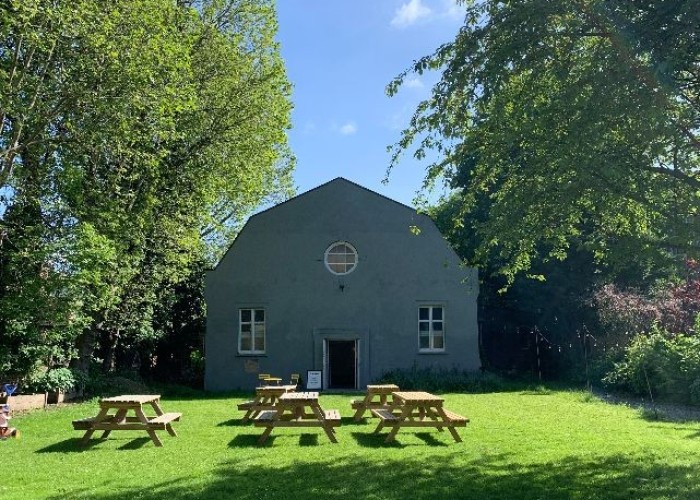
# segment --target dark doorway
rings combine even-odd
[[[342,389],[356,389],[356,340],[328,340],[328,382],[329,388]]]

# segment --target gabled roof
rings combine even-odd
[[[340,183],[344,183],[363,190],[374,195],[415,212],[416,208],[404,204],[349,180],[343,177],[337,177],[316,187],[294,196],[273,206],[254,214],[251,218],[275,209],[281,206],[294,201],[311,193],[315,192],[333,184]]]
[[[417,215],[417,210],[413,207],[404,204],[357,184],[342,177],[338,177],[329,181],[266,209],[254,214],[249,218],[241,229],[238,234],[239,235],[243,232],[253,219],[301,199],[312,193],[322,190],[334,185],[343,184],[356,189],[362,190],[374,196],[394,204]],[[226,257],[228,253],[235,244],[238,237],[237,236],[217,263],[211,270],[215,270]]]

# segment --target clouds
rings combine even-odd
[[[423,19],[430,17],[432,13],[432,10],[423,4],[421,0],[410,0],[409,2],[400,6],[395,13],[395,14],[391,21],[391,25],[400,28],[409,26]]]
[[[357,131],[357,125],[352,121],[350,121],[340,126],[338,130],[341,135],[352,135],[356,133]]]
[[[445,8],[444,15],[447,17],[460,22],[464,21],[465,17],[466,10],[464,5],[457,4],[455,0],[444,0]]]
[[[456,0],[442,0],[440,4],[432,8],[427,5],[421,0],[410,0],[398,7],[389,23],[396,28],[406,28],[418,23],[443,19],[455,20],[459,21],[463,20],[465,12],[464,6],[457,4]]]
[[[328,123],[327,128],[323,126],[318,127],[315,121],[307,120],[303,125],[296,128],[302,136],[317,136],[320,134],[329,133],[345,136],[350,136],[356,134],[358,131],[358,127],[355,121],[351,120],[347,120],[339,125],[335,120]]]
[[[416,76],[409,78],[404,81],[403,86],[407,88],[417,89],[421,89],[424,88],[424,85],[420,78]]]

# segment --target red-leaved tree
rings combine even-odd
[[[679,282],[671,283],[648,294],[632,291],[621,290],[610,284],[603,286],[593,295],[601,319],[613,334],[635,334],[649,331],[654,324],[669,334],[699,335],[697,318],[700,313],[700,262],[693,260],[687,260],[684,276]]]

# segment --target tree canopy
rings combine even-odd
[[[212,263],[230,242],[242,220],[266,198],[285,198],[291,191],[292,156],[287,146],[286,130],[290,123],[290,87],[274,36],[277,27],[273,0],[210,0],[173,2],[169,0],[79,1],[25,0],[0,4],[0,180],[2,245],[0,283],[0,373],[28,374],[37,367],[64,366],[79,359],[87,366],[97,353],[111,370],[117,351],[138,353],[138,348],[161,334],[153,320],[175,289],[206,261]]]
[[[459,227],[467,217],[478,244],[471,262],[498,261],[498,271],[512,281],[518,273],[528,272],[537,260],[564,259],[574,245],[592,253],[598,261],[624,263],[631,252],[656,258],[671,250],[697,252],[700,199],[700,10],[694,0],[577,0],[572,2],[483,0],[466,3],[466,20],[454,39],[418,61],[387,86],[387,93],[394,95],[408,76],[438,69],[442,73],[429,98],[421,102],[393,150],[391,170],[405,151],[412,151],[421,160],[432,150],[438,158],[427,167],[426,185],[442,179],[459,192],[461,209],[452,224]]]

